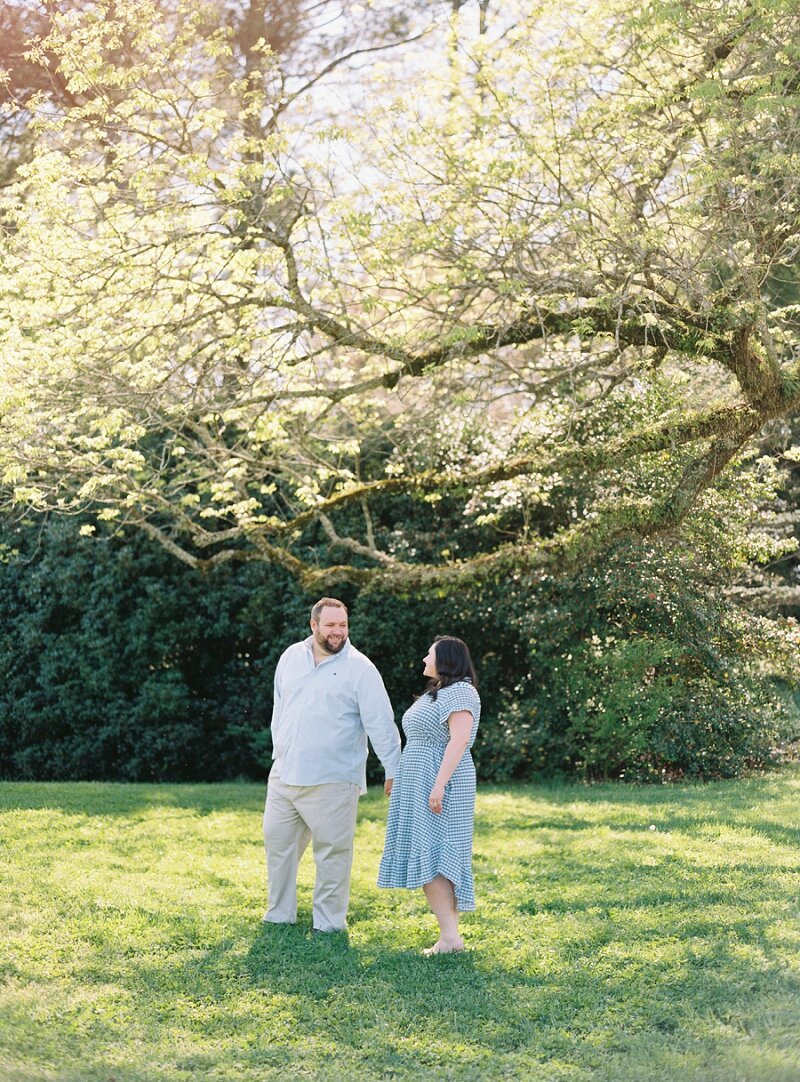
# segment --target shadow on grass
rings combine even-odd
[[[252,811],[261,814],[267,783],[135,783],[113,782],[4,782],[0,788],[0,810],[51,810],[105,817],[126,817],[164,807],[191,811],[199,815],[231,811]]]
[[[729,783],[679,783],[675,785],[649,785],[549,783],[480,786],[476,839],[500,829],[527,832],[545,829],[574,832],[597,826],[586,811],[596,804],[603,813],[604,824],[612,829],[644,828],[654,819],[661,830],[691,831],[712,821],[719,826],[741,827],[744,817],[747,827],[782,844],[800,845],[800,828],[753,817],[754,808],[768,809],[771,798],[786,799],[785,782],[769,775],[737,781],[734,789]],[[229,811],[262,812],[267,779],[262,783],[239,782],[225,783],[4,782],[0,788],[0,810],[52,810],[123,818],[162,807],[189,810],[200,815]],[[512,814],[483,821],[480,814],[480,800],[507,796],[511,791],[518,806]],[[366,821],[383,822],[386,805],[377,786],[360,802],[359,819]],[[618,823],[608,819],[607,809],[617,807],[622,815]],[[575,804],[584,806],[583,814],[576,813]],[[542,815],[541,805],[550,811]]]
[[[475,830],[476,840],[490,836],[498,829],[524,833],[549,830],[568,835],[596,829],[598,823],[590,814],[596,805],[604,828],[614,831],[646,831],[655,826],[659,831],[681,833],[691,836],[713,827],[734,830],[746,829],[779,845],[800,846],[800,828],[769,817],[771,801],[786,805],[786,776],[800,780],[800,771],[793,765],[779,778],[769,775],[741,779],[735,782],[688,782],[665,785],[631,785],[608,783],[593,785],[557,784],[480,787]],[[517,807],[506,817],[496,814],[484,820],[480,814],[480,800],[504,795],[514,791]],[[613,816],[616,808],[619,818]]]
[[[500,968],[487,971],[480,952],[469,950],[459,954],[426,958],[419,950],[380,946],[355,947],[344,936],[308,937],[294,929],[280,930],[265,926],[250,947],[245,964],[250,981],[269,993],[302,998],[315,1005],[306,1021],[313,1027],[322,1025],[335,1034],[337,1048],[349,1047],[354,1054],[365,1055],[365,1036],[370,1047],[365,1061],[383,1072],[420,1065],[414,1054],[434,1040],[453,1045],[468,1063],[477,1054],[494,1056],[514,1050],[531,1041],[534,1020],[522,1012],[514,990],[520,981],[541,987],[541,979]],[[353,1025],[342,1024],[342,1016],[349,1015]],[[416,1050],[403,1049],[406,1041]],[[455,1050],[454,1068],[460,1057]],[[364,1019],[374,1019],[364,1028]]]
[[[174,1069],[195,1078],[222,1076],[233,1049],[243,1080],[284,1070],[294,1076],[300,1062],[302,1077],[335,1079],[417,1078],[429,1058],[431,1067],[451,1057],[453,1068],[520,1047],[530,1039],[529,1020],[522,1022],[511,988],[486,974],[472,953],[426,959],[420,952],[373,945],[355,946],[345,933],[311,935],[308,927],[259,924],[252,932],[244,923],[232,930],[232,938],[183,953],[128,959],[123,980],[135,997],[137,1026],[143,1039],[169,1030],[175,1043]],[[186,940],[189,929],[177,916],[169,941]],[[139,1075],[118,1072],[118,1082],[130,1082]],[[442,1053],[450,1041],[454,1043],[453,1053]]]
[[[245,925],[236,944],[215,943],[179,964],[140,966],[139,980],[160,990],[159,1025],[187,1017],[187,1004],[215,1003],[202,1017],[203,1038],[213,1043],[243,1037],[237,1056],[251,1070],[292,1065],[297,1049],[302,1047],[311,1077],[347,1077],[346,1064],[359,1065],[353,1077],[388,1078],[395,1072],[405,1077],[425,1064],[425,1048],[446,1044],[453,1077],[461,1070],[498,1078],[487,1066],[524,1051],[540,1059],[578,1056],[584,1041],[599,1041],[608,1051],[624,1053],[632,1039],[684,1032],[688,1018],[697,1015],[739,1027],[754,1002],[796,1003],[800,994],[800,977],[787,971],[773,951],[768,920],[754,920],[721,930],[710,921],[698,923],[689,934],[698,937],[680,964],[663,964],[650,956],[650,934],[643,930],[628,938],[628,957],[619,959],[620,927],[595,919],[578,941],[564,942],[549,957],[538,959],[522,948],[516,957],[491,950],[493,932],[502,940],[504,916],[483,916],[487,946],[457,955],[426,958],[416,951],[371,944],[355,945],[345,934],[313,935],[304,927],[259,924],[250,937]],[[215,1053],[183,1054],[180,1069],[214,1073]],[[761,959],[756,966],[741,944],[758,944]],[[334,1056],[342,1074],[324,1074],[326,1057]],[[253,1013],[264,1021],[260,1039],[252,1039]],[[237,988],[235,997],[221,990]]]

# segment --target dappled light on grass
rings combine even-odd
[[[379,891],[375,886],[387,804],[377,790],[361,800],[349,935],[310,936],[312,861],[307,854],[301,869],[300,919],[296,928],[261,924],[265,896],[260,827],[262,786],[5,785],[0,796],[6,944],[0,964],[0,1078],[5,1082],[245,1082],[286,1076],[333,1079],[413,1078],[599,1080],[796,1082],[800,1046],[796,1022],[800,1002],[800,855],[796,812],[800,773],[796,767],[780,775],[712,785],[649,788],[558,786],[484,787],[479,791],[475,859],[479,911],[464,918],[467,954],[430,959],[420,954],[437,934],[421,892]]]

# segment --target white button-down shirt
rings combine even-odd
[[[358,784],[362,792],[366,792],[366,765],[368,737],[389,778],[394,777],[401,755],[400,736],[394,720],[391,704],[380,675],[373,663],[347,640],[341,651],[315,664],[313,653],[313,635],[294,644],[282,653],[275,672],[272,729],[274,769],[284,784],[304,786],[343,781]]]

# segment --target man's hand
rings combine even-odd
[[[384,792],[387,797],[391,795],[393,784],[393,779],[389,778],[385,780],[384,788]]]

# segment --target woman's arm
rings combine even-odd
[[[448,718],[448,725],[450,736],[435,782],[429,797],[429,808],[436,814],[441,813],[444,790],[468,746],[473,722],[473,714],[467,710],[458,710],[450,714]]]

